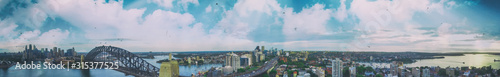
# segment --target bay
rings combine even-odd
[[[8,69],[0,69],[0,77],[126,77],[134,77],[130,75],[125,76],[125,74],[114,70],[104,69],[81,70],[77,69],[68,69],[70,70],[62,69],[15,69],[15,67],[11,67]],[[190,76],[191,74],[195,74],[199,72],[200,71],[205,71],[211,68],[212,67],[222,67],[222,64],[204,64],[202,65],[180,65],[179,68],[179,72],[181,76]],[[146,61],[157,67],[160,67],[161,63],[156,63],[156,61],[163,59],[168,59],[168,56],[155,56],[155,59],[143,59]]]

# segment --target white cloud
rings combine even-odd
[[[404,23],[409,21],[413,21],[413,17],[415,13],[420,12],[429,14],[430,13],[436,12],[442,15],[446,9],[443,9],[446,4],[447,0],[442,0],[438,2],[433,2],[429,0],[379,0],[375,1],[359,0],[354,0],[351,4],[351,8],[347,11],[350,13],[356,16],[360,21],[360,26],[365,26],[371,23],[375,22],[373,23],[380,25],[381,27],[385,27],[389,25],[394,25],[394,23]],[[447,4],[451,4],[453,3],[449,3]]]
[[[347,0],[340,0],[340,4],[341,3],[339,8],[337,8],[333,14],[333,17],[339,21],[342,22],[346,17],[347,19],[348,14],[347,13],[345,1]]]
[[[351,4],[351,8],[347,11],[352,15],[353,15],[359,19],[359,23],[355,27],[355,29],[365,33],[360,34],[366,37],[357,37],[357,39],[369,38],[369,44],[362,44],[367,45],[374,44],[378,46],[375,48],[370,48],[370,50],[395,51],[420,50],[424,51],[431,50],[441,50],[445,48],[450,48],[449,44],[455,44],[452,38],[465,37],[469,38],[473,35],[465,35],[453,34],[455,31],[451,24],[445,23],[440,25],[438,29],[434,32],[440,36],[434,38],[433,35],[423,35],[423,33],[428,32],[424,30],[420,30],[417,28],[423,27],[419,24],[415,23],[414,17],[416,13],[432,14],[445,15],[446,11],[450,9],[449,7],[454,6],[454,2],[446,0],[440,0],[439,2],[435,2],[428,0],[380,0],[374,1],[358,0],[354,0]],[[394,37],[397,36],[401,36],[403,35],[406,37]],[[461,39],[467,39],[465,38],[458,38]],[[394,45],[400,45],[398,46],[392,46]],[[412,48],[408,48],[409,45]]]
[[[33,30],[35,31],[31,31],[23,32],[23,34],[21,34],[17,40],[21,40],[19,41],[23,40],[21,41],[24,42],[31,40],[35,40],[38,38],[36,38],[41,32],[38,30]]]
[[[216,32],[224,28],[214,29],[208,33],[203,27],[207,25],[200,23],[196,23],[193,15],[186,13],[179,13],[161,10],[155,10],[153,13],[142,18],[142,14],[144,14],[145,9],[132,9],[124,10],[122,7],[122,2],[117,2],[111,1],[107,3],[101,1],[83,0],[74,1],[60,0],[52,0],[48,1],[44,1],[40,2],[40,7],[44,7],[43,10],[62,18],[72,24],[83,30],[85,34],[85,38],[92,40],[84,43],[87,44],[78,46],[81,48],[91,48],[100,45],[109,45],[121,47],[131,51],[181,51],[204,50],[245,50],[250,46],[256,45],[252,41],[231,36],[218,32]],[[107,41],[101,39],[123,39],[130,39],[131,40],[119,41]]]
[[[242,39],[247,39],[247,36],[249,32],[260,26],[268,26],[273,25],[268,23],[262,23],[276,20],[274,19],[279,17],[271,17],[277,14],[281,14],[281,9],[283,8],[280,8],[278,3],[274,0],[241,0],[236,3],[235,4],[233,9],[231,10],[225,11],[225,16],[218,22],[215,30],[210,30],[210,32],[214,32],[227,33],[228,36],[234,37]],[[272,23],[277,22],[279,21],[273,21],[275,22],[270,22]]]
[[[212,7],[209,5],[205,10],[205,12],[211,12],[212,11]]]
[[[40,31],[38,30],[33,30],[35,31],[30,31],[22,32],[22,33],[18,38],[6,40],[5,41],[1,41],[2,45],[0,45],[0,48],[5,49],[9,50],[7,51],[10,52],[15,52],[20,51],[25,48],[23,47],[22,46],[32,43],[32,42],[37,40],[38,39],[37,37],[40,33]]]
[[[449,34],[451,34],[453,29],[452,30],[452,25],[448,23],[443,23],[437,28],[439,29],[437,29],[440,36],[445,36]]]
[[[349,46],[347,44],[343,43],[338,43],[342,41],[339,40],[309,40],[305,41],[288,41],[281,43],[278,44],[283,46],[283,49],[290,50],[299,50],[310,51],[308,50],[315,51],[324,51],[339,50],[337,51],[350,50],[345,46]]]
[[[326,27],[327,21],[331,19],[331,14],[330,16],[331,10],[329,9],[324,9],[324,5],[318,4],[316,4],[310,8],[306,8],[304,9],[299,13],[293,13],[291,9],[287,9],[286,12],[287,12],[283,18],[284,25],[283,26],[283,32],[287,37],[287,39],[295,39],[299,38],[304,37],[307,35],[327,35],[332,33],[329,31],[327,31]]]
[[[38,37],[37,41],[36,42],[37,44],[35,45],[44,45],[49,47],[53,47],[58,46],[62,43],[60,42],[66,41],[63,39],[66,39],[68,37],[69,33],[70,32],[66,30],[64,31],[63,31],[59,29],[51,29],[53,30],[49,30],[49,31],[44,33],[39,36]]]
[[[451,1],[446,3],[450,6],[456,6],[456,2],[455,1]]]
[[[68,36],[69,35],[69,31],[62,31],[59,29],[53,29],[46,32],[42,33],[38,30],[28,31],[22,33],[18,38],[5,40],[0,42],[4,44],[2,45],[0,45],[0,48],[7,49],[12,52],[17,51],[15,52],[20,51],[23,49],[22,46],[30,44],[32,44],[36,45],[40,47],[53,47],[60,46],[61,42],[65,40]]]
[[[19,26],[14,23],[13,22],[12,20],[8,19],[3,19],[5,20],[0,20],[0,37],[2,37],[6,39],[8,39],[17,34],[16,33],[15,31],[14,33],[14,29],[18,27]]]
[[[247,13],[258,12],[263,12],[268,15],[271,15],[272,12],[281,11],[282,8],[280,6],[277,1],[273,0],[240,0],[242,1],[238,1],[234,6],[234,10],[238,13],[236,14],[243,16],[241,17],[246,17],[250,15]]]
[[[426,13],[431,13],[446,14],[445,10],[457,5],[452,1],[443,0],[436,2],[425,0],[421,1],[411,0],[379,0],[375,1],[355,0],[351,3],[350,9],[346,9],[346,0],[341,0],[340,8],[332,9],[325,9],[325,6],[321,4],[316,4],[311,7],[305,8],[300,12],[293,12],[292,8],[281,8],[279,3],[274,0],[240,0],[235,3],[233,8],[229,10],[225,10],[225,6],[213,6],[209,5],[205,8],[205,12],[224,11],[221,20],[217,22],[213,28],[204,29],[211,25],[198,22],[196,18],[191,13],[181,13],[165,10],[155,10],[152,14],[144,15],[146,8],[133,9],[123,9],[123,1],[111,1],[107,3],[102,0],[45,0],[41,1],[32,8],[21,9],[15,13],[14,18],[0,21],[0,36],[10,41],[0,41],[0,43],[9,45],[0,45],[0,48],[7,48],[16,49],[16,46],[30,44],[39,44],[43,47],[56,46],[61,46],[61,40],[66,40],[70,32],[66,30],[56,29],[49,30],[48,32],[40,32],[38,28],[40,27],[47,17],[58,17],[83,30],[85,34],[85,38],[91,41],[84,41],[85,44],[78,46],[82,51],[89,50],[95,46],[102,45],[109,45],[121,47],[130,51],[185,51],[208,50],[250,50],[256,45],[264,45],[281,46],[286,49],[301,50],[369,50],[392,51],[420,50],[424,49],[431,50],[440,50],[440,48],[454,48],[450,44],[473,44],[473,47],[486,49],[491,48],[489,42],[496,42],[491,40],[479,40],[468,42],[457,42],[452,40],[459,40],[474,39],[474,35],[460,34],[453,34],[455,24],[443,23],[435,32],[440,36],[421,35],[427,31],[416,29],[422,26],[413,22],[414,14],[419,12]],[[301,40],[305,37],[314,37],[329,36],[340,37],[333,34],[328,28],[330,19],[334,18],[342,23],[348,16],[353,17],[357,17],[360,21],[354,24],[357,29],[353,31],[361,32],[374,28],[373,34],[363,34],[355,37],[354,41],[361,41],[365,43],[351,45],[335,40],[323,40],[309,39]],[[258,28],[269,28],[272,26],[283,27],[284,38],[286,42],[278,43],[255,42],[249,39],[249,33],[254,31]],[[148,0],[147,3],[154,3],[167,9],[175,8],[183,8],[187,11],[187,6],[192,4],[199,5],[198,0]],[[25,23],[35,30],[24,32],[20,35],[14,30],[19,26],[14,23]],[[108,41],[102,39],[130,39],[123,41]],[[358,47],[364,47],[364,49],[352,49],[353,46]],[[375,24],[376,25],[367,27],[367,23]],[[20,36],[16,39],[12,36]],[[366,46],[372,46],[370,49]],[[295,41],[298,39],[302,41]]]
[[[147,0],[148,3],[154,3],[164,8],[169,9],[173,8],[174,7],[181,6],[186,10],[187,10],[187,6],[192,3],[192,4],[199,5],[199,4],[198,0]],[[173,3],[176,2],[175,4]]]
[[[6,7],[7,7],[12,10],[10,11],[8,11],[12,13],[12,15],[5,15],[5,17],[7,17],[13,21],[24,26],[26,26],[32,29],[37,29],[41,27],[42,27],[43,23],[48,16],[40,7],[36,7],[36,4],[32,4],[31,1],[26,0],[24,1],[19,0],[19,4],[24,4],[24,7],[16,6],[9,6],[3,5],[1,4],[10,2],[10,0],[6,0],[1,2],[0,3],[0,10]]]

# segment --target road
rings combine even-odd
[[[261,68],[257,70],[256,69],[254,73],[252,70],[252,72],[241,75],[236,76],[239,77],[254,77],[263,73],[266,73],[269,69],[277,64],[278,57],[276,57],[270,60],[261,67]]]

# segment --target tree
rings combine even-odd
[[[497,75],[500,75],[500,69],[498,70],[496,70]]]
[[[486,72],[484,69],[485,69],[485,66],[482,67],[476,70],[479,75],[483,75],[487,73]]]
[[[282,60],[277,61],[279,62],[279,65],[286,63]]]
[[[364,73],[366,69],[364,66],[360,66],[356,67],[356,70],[357,74],[364,74]]]
[[[262,77],[271,77],[269,75],[264,73]]]
[[[343,70],[343,77],[350,77],[350,72],[348,67],[344,67]]]
[[[366,77],[364,75],[360,74],[356,74],[356,77]]]
[[[384,77],[380,74],[378,74],[374,77]]]
[[[289,74],[289,76],[293,76],[293,72],[295,71],[288,70],[287,72],[289,72],[286,74]],[[291,74],[292,75],[290,75],[290,74]]]
[[[277,72],[276,70],[271,70],[270,73],[270,75],[274,75],[278,73]]]
[[[245,69],[241,68],[236,70],[240,73],[247,71]]]
[[[445,77],[449,75],[446,74],[446,70],[445,69],[441,69],[438,71],[438,75]]]
[[[368,71],[370,71],[374,72],[374,69],[370,66],[366,67],[367,72]]]

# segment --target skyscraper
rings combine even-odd
[[[248,66],[249,64],[249,60],[251,60],[247,57],[248,56],[242,55],[240,59],[240,66]]]
[[[252,54],[245,54],[245,55],[248,59],[248,65],[252,65]]]
[[[280,51],[276,51],[277,56],[281,56],[280,55],[282,51],[283,50],[278,50]]]
[[[53,57],[58,57],[57,53],[58,51],[57,47],[53,47],[52,51],[53,53],[52,52]]]
[[[25,49],[22,54],[23,54],[22,59],[24,59],[22,60],[27,59],[28,46],[27,44],[25,47]]]
[[[240,63],[240,57],[237,55],[233,53],[229,53],[226,55],[226,59],[225,66],[231,66],[233,71],[237,71],[235,70],[239,68],[241,64]]]
[[[64,50],[60,48],[58,48],[59,52],[59,54],[58,52],[59,57],[63,57],[64,55]]]
[[[259,54],[260,48],[259,50],[259,46],[257,46],[254,51],[253,53],[252,51],[252,62],[259,62],[260,58],[259,60],[260,57]]]
[[[430,74],[430,70],[427,68],[426,68],[422,70],[422,77],[431,77]]]
[[[233,70],[235,70],[235,73],[237,69],[240,68],[240,64],[241,66],[240,61],[240,57],[238,55],[234,54],[232,54],[232,62],[231,66],[233,67]]]
[[[76,56],[76,52],[75,52],[74,48],[70,49],[67,49],[66,54],[65,52],[65,56]]]
[[[170,53],[169,56],[169,60],[173,60],[172,53]]]
[[[265,55],[263,54],[261,54],[259,59],[261,60],[259,61],[264,61],[265,59]]]
[[[349,66],[350,76],[351,77],[356,77],[356,67],[352,66],[350,68]]]
[[[76,49],[75,51],[74,47],[72,47],[72,53],[73,51],[72,56],[76,56],[77,54]]]
[[[339,58],[335,58],[337,59],[335,60],[330,61],[332,62],[332,77],[342,77],[342,71],[343,67],[342,62]]]
[[[413,68],[411,72],[414,77],[420,77],[420,68]]]
[[[304,61],[308,61],[307,60],[309,54],[308,51],[305,51],[305,56]]]
[[[28,59],[32,59],[33,46],[30,44],[29,45],[29,49],[27,54],[28,56],[27,57]]]
[[[261,51],[264,52],[265,51],[265,47],[263,46],[261,46]]]

